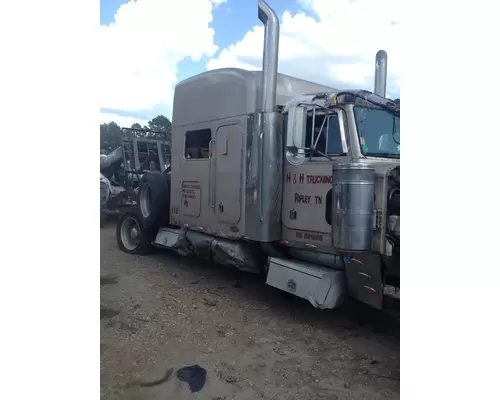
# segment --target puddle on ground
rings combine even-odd
[[[112,276],[101,276],[100,279],[100,285],[109,285],[118,283],[118,279],[116,277]]]
[[[100,312],[100,319],[109,319],[114,317],[116,316],[121,312],[114,310],[110,309],[101,307]]]
[[[177,375],[178,379],[184,382],[188,383],[190,391],[193,393],[199,392],[205,384],[207,371],[203,368],[198,365],[191,365],[193,366],[184,367],[177,371]]]

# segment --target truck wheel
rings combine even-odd
[[[158,172],[148,172],[142,176],[139,188],[139,208],[146,227],[158,227],[164,224],[168,223],[168,217],[170,210],[170,183],[168,177]]]
[[[121,215],[117,225],[116,232],[117,244],[124,253],[145,255],[153,252],[154,248],[152,242],[154,239],[155,230],[150,229],[145,226],[143,219],[139,210],[133,209]]]

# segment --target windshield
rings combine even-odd
[[[400,158],[400,117],[394,115],[384,110],[355,106],[354,111],[362,154],[366,156]]]

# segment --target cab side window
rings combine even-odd
[[[185,159],[209,159],[209,146],[211,139],[211,129],[201,129],[199,130],[194,130],[186,132],[185,137]]]
[[[306,147],[311,148],[317,140],[316,150],[324,154],[331,156],[337,156],[345,154],[342,149],[342,145],[340,127],[337,114],[330,114],[325,116],[325,114],[316,112],[316,115],[314,119],[314,143],[312,134],[313,118],[312,111],[310,111],[307,120],[306,130],[307,134],[306,139]],[[318,137],[322,126],[321,135]],[[317,152],[315,155],[320,156]],[[327,118],[325,122],[325,117]]]

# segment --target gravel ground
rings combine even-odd
[[[149,256],[132,256],[118,251],[115,238],[115,226],[110,224],[101,229],[101,399],[159,399],[171,400],[194,399],[225,400],[267,399],[271,400],[316,399],[399,399],[399,315],[379,313],[353,302],[340,310],[316,310],[305,301],[291,297],[266,285],[256,277],[244,275],[238,288],[232,271],[224,267],[213,266],[201,261],[177,256],[167,251]],[[191,393],[186,383],[176,377],[177,369],[196,364],[207,370],[207,379],[202,391]],[[169,381],[153,387],[139,387],[131,382],[158,380],[170,367],[174,369]]]

